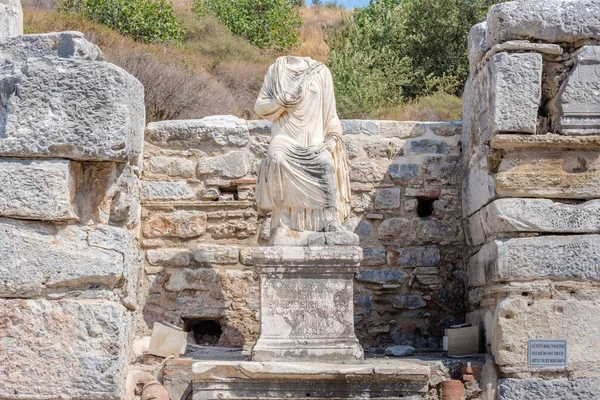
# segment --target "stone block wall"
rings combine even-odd
[[[469,320],[482,326],[489,352],[494,356],[500,379],[497,384],[497,399],[598,399],[600,352],[596,345],[600,337],[600,321],[595,317],[600,301],[598,200],[600,141],[600,61],[599,32],[600,0],[573,1],[565,0],[538,1],[520,0],[491,7],[486,23],[473,27],[469,39],[471,74],[464,96],[463,130],[464,168],[462,198],[467,240],[469,244],[468,283]],[[567,367],[532,368],[528,362],[528,339],[567,339]]]
[[[191,329],[204,320],[217,321],[222,330],[218,345],[251,347],[257,338],[259,326],[259,297],[257,277],[250,256],[254,247],[266,244],[269,238],[269,216],[258,215],[254,199],[257,164],[265,158],[270,139],[270,123],[266,121],[246,121],[230,116],[215,116],[200,120],[155,122],[147,125],[142,186],[142,230],[146,272],[151,285],[143,313],[147,324],[165,321]],[[363,346],[382,348],[390,344],[408,344],[420,348],[440,348],[443,327],[464,321],[465,247],[460,208],[461,160],[460,123],[420,123],[388,121],[342,120],[351,167],[352,215],[345,225],[360,236],[365,258],[355,279],[355,318],[357,334]]]
[[[137,311],[140,307],[143,260],[137,241],[140,222],[138,160],[142,150],[145,120],[143,87],[135,78],[114,65],[105,63],[99,49],[75,31],[42,35],[0,37],[0,390],[1,399],[119,399],[124,397],[126,369],[130,361],[130,345],[134,334]]]

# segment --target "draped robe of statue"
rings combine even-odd
[[[259,166],[256,197],[259,209],[271,212],[272,219],[271,230],[281,227],[297,231],[330,231],[343,230],[341,224],[349,213],[350,199],[350,185],[346,150],[343,141],[341,124],[337,114],[331,73],[325,65],[310,58],[285,56],[279,58],[269,69],[255,104],[255,111],[260,117],[272,121],[272,135],[267,157]]]

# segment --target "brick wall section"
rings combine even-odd
[[[149,124],[147,128],[142,189],[142,221],[143,245],[146,251],[146,270],[151,286],[144,312],[146,322],[167,321],[183,326],[183,318],[195,317],[219,320],[223,330],[219,345],[250,347],[257,338],[259,313],[258,284],[250,256],[253,248],[268,242],[268,217],[258,215],[254,200],[256,165],[265,157],[270,138],[270,124],[265,121],[246,121],[230,116],[216,116],[194,121],[167,121]],[[355,311],[357,335],[365,347],[384,347],[389,344],[410,344],[420,348],[440,348],[443,327],[464,320],[464,238],[461,222],[460,178],[461,174],[460,123],[428,123],[344,120],[344,133],[351,164],[352,214],[345,225],[360,236],[365,260],[356,276]]]

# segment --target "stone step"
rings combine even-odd
[[[305,362],[202,361],[194,363],[192,367],[193,379],[193,400],[259,398],[263,399],[300,398],[333,399],[363,398],[382,399],[414,396],[417,400],[428,391],[430,374],[429,366],[408,361],[387,359],[381,360],[372,359],[348,364]]]

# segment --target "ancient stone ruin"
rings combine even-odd
[[[23,36],[20,3],[0,0],[0,399],[135,399],[143,385],[158,378],[172,400],[234,398],[369,398],[442,399],[555,400],[600,398],[600,285],[600,0],[520,0],[492,6],[486,22],[473,27],[469,37],[470,78],[465,88],[463,122],[441,123],[358,120],[340,120],[351,191],[349,214],[329,233],[324,223],[316,234],[276,233],[271,213],[257,209],[257,179],[271,142],[273,123],[266,120],[247,121],[231,116],[211,116],[200,120],[145,122],[143,86],[126,71],[106,62],[100,50],[77,31]],[[451,326],[469,322],[481,336],[481,348],[461,358],[444,357],[443,345],[454,346]],[[166,340],[158,344],[159,326]]]

